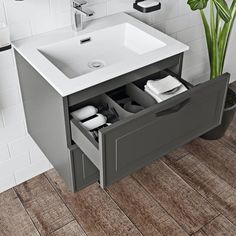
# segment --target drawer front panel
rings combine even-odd
[[[100,152],[101,162],[100,177],[102,188],[142,167],[154,160],[159,158],[174,149],[188,142],[220,124],[223,110],[228,81],[228,75],[221,78],[209,81],[194,88],[165,102],[158,104],[144,111],[116,126],[116,124],[109,128],[101,131],[99,148]]]

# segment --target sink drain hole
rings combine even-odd
[[[105,66],[105,62],[100,60],[94,60],[88,63],[89,68],[96,69],[103,68]]]

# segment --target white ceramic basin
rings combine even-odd
[[[129,76],[130,72],[138,70],[142,68],[178,54],[185,52],[189,47],[163,33],[124,13],[120,13],[108,16],[87,22],[83,30],[78,32],[72,31],[71,27],[62,28],[57,30],[23,39],[13,42],[13,45],[16,51],[21,54],[24,58],[60,95],[64,97],[77,92],[82,91],[107,81],[119,79],[120,76]]]
[[[165,46],[166,44],[134,26],[128,23],[124,23],[115,26],[96,31],[92,33],[73,38],[68,40],[41,48],[39,50],[45,57],[59,69],[69,78],[74,78],[91,72],[120,62],[129,61],[138,56],[156,50]]]

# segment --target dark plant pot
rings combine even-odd
[[[236,94],[232,89],[228,89],[227,95],[226,102],[223,114],[222,121],[221,125],[213,129],[201,136],[201,138],[208,140],[214,140],[219,139],[224,136],[225,133],[233,119],[236,109]]]

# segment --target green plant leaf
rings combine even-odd
[[[211,36],[210,27],[208,23],[205,15],[204,10],[200,10],[201,15],[204,26],[206,38],[208,49],[209,61],[211,65],[212,55],[212,40]]]
[[[188,0],[189,5],[193,11],[200,10],[201,15],[205,30],[205,33],[208,47],[210,64],[211,68],[211,77],[212,79],[219,75],[223,73],[224,66],[225,60],[226,55],[230,37],[236,18],[236,0],[231,0],[230,10],[228,5],[227,0]],[[209,22],[205,15],[204,10],[206,8],[209,1],[210,1],[210,17]],[[215,10],[217,11],[215,15]]]
[[[216,8],[218,12],[218,13],[220,16],[225,22],[229,22],[231,18],[231,12],[225,0],[213,0]]]
[[[219,40],[219,48],[221,61],[220,64],[220,71],[223,73],[224,66],[225,60],[226,55],[228,46],[229,40],[232,30],[236,17],[236,0],[233,0],[232,4],[231,5],[230,12],[231,10],[231,16],[232,16],[230,21],[225,23],[222,29]]]
[[[188,0],[188,2],[187,2],[191,9],[191,10],[195,11],[196,10],[201,10],[205,8],[206,8],[208,1],[209,0]]]
[[[218,74],[218,50],[217,39],[217,35],[215,21],[215,15],[214,0],[210,0],[210,24],[211,28],[212,42],[212,50],[211,67],[211,77],[212,79],[216,77]]]

